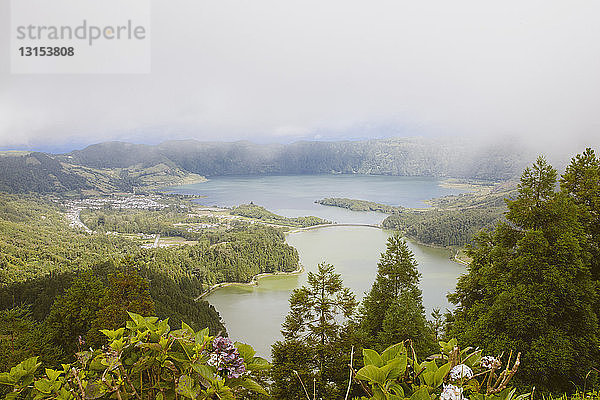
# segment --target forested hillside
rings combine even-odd
[[[69,163],[67,158],[37,152],[27,153],[17,153],[5,152],[0,154],[0,191],[12,193],[28,193],[57,194],[75,196],[105,194],[117,192],[139,192],[169,185],[191,183],[205,179],[198,175],[183,171],[171,162],[152,164],[144,166],[138,164],[130,165],[125,168],[93,168]]]
[[[99,143],[61,157],[64,161],[96,168],[123,168],[138,164],[144,166],[170,162],[186,171],[206,176],[246,174],[294,174],[349,173],[416,176],[453,177],[488,179],[507,179],[517,175],[532,157],[524,149],[508,144],[474,144],[468,141],[449,139],[399,138],[363,141],[315,142],[298,142],[290,144],[256,144],[244,141],[229,143],[223,142],[171,141],[153,146],[117,142]]]
[[[0,191],[16,193],[25,193],[30,192],[45,193],[62,192],[87,189],[92,188],[85,178],[64,168],[58,161],[45,154],[36,152],[23,155],[0,155]]]
[[[239,222],[230,228],[210,231],[189,232],[195,241],[195,245],[142,249],[139,240],[133,240],[124,235],[106,234],[102,232],[90,234],[69,227],[62,206],[51,198],[41,199],[19,195],[0,194],[0,330],[10,329],[14,317],[33,327],[22,346],[57,355],[54,361],[59,361],[73,351],[78,335],[85,340],[97,340],[98,334],[96,324],[109,322],[114,324],[126,317],[125,310],[131,311],[139,293],[147,292],[147,298],[140,307],[148,313],[170,318],[174,324],[184,320],[196,328],[209,327],[212,333],[226,332],[217,311],[204,300],[194,300],[212,285],[223,282],[248,282],[258,273],[294,270],[298,268],[298,255],[295,249],[285,244],[283,234],[274,228],[263,226],[253,226]],[[4,368],[17,361],[17,353],[9,352],[4,355]],[[33,342],[53,347],[59,342],[59,349],[54,351],[33,346]],[[137,215],[137,219],[157,217],[151,210]],[[51,326],[55,336],[46,336]],[[164,221],[168,220],[169,210],[165,209]],[[131,303],[127,299],[129,295],[134,296]]]
[[[265,209],[264,207],[253,204],[243,204],[231,210],[231,214],[247,217],[259,220],[263,222],[293,227],[306,227],[332,223],[329,221],[313,216],[293,217],[295,218],[286,217],[273,213]]]
[[[491,189],[473,193],[442,197],[428,201],[431,207],[420,209],[413,209],[389,205],[368,201],[344,198],[327,198],[315,201],[319,204],[344,208],[356,211],[375,211],[390,215],[381,223],[384,228],[400,231],[403,235],[428,245],[447,247],[462,247],[469,243],[477,232],[483,229],[493,228],[498,222],[503,221],[507,208],[504,199],[513,197],[516,193],[515,182],[506,182],[501,184],[494,185]]]
[[[455,139],[394,138],[368,141],[310,142],[306,141],[287,144],[256,144],[248,142],[224,142],[170,141],[157,145],[144,145],[119,142],[110,142],[95,144],[68,154],[58,155],[40,153],[18,154],[0,153],[0,190],[15,193],[54,193],[76,195],[85,195],[118,192],[139,192],[161,187],[201,181],[206,176],[261,174],[329,174],[333,173],[444,177],[492,180],[502,180],[514,177],[532,157],[526,150],[507,144],[477,144]]]

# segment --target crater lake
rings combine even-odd
[[[251,344],[261,356],[270,357],[270,345],[281,338],[280,328],[289,307],[288,300],[292,290],[306,283],[307,272],[315,271],[319,262],[333,264],[344,280],[344,285],[352,289],[359,299],[369,290],[375,277],[380,254],[384,251],[390,231],[364,226],[333,226],[287,233],[286,242],[297,249],[304,272],[296,275],[267,276],[259,279],[257,286],[233,285],[216,289],[204,298],[218,310],[232,339]],[[252,202],[278,214],[290,217],[313,215],[338,223],[380,224],[387,215],[375,212],[358,212],[318,204],[314,201],[327,197],[342,197],[372,201],[389,205],[419,208],[427,208],[426,200],[447,195],[463,193],[468,190],[445,187],[441,181],[433,178],[359,175],[294,175],[290,176],[245,176],[215,177],[201,183],[167,188],[169,192],[202,196],[197,202],[207,206],[231,207]],[[427,315],[435,308],[445,309],[450,307],[445,296],[453,290],[459,275],[465,272],[465,266],[452,261],[450,250],[429,247],[409,241],[409,246],[415,255],[422,276],[420,284]]]

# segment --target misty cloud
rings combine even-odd
[[[194,138],[202,140],[232,140],[287,141],[301,139],[365,138],[369,137],[463,135],[495,138],[507,135],[560,146],[567,137],[570,144],[597,144],[600,128],[600,24],[596,23],[600,8],[598,1],[391,1],[319,0],[288,1],[276,0],[237,1],[173,0],[152,2],[152,73],[148,75],[10,75],[8,57],[4,57],[0,69],[0,148],[70,141],[81,143],[115,139],[152,142],[173,138]],[[7,1],[0,4],[1,25],[8,25]],[[9,41],[4,35],[0,44],[5,52]]]

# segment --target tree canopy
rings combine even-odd
[[[365,295],[360,310],[360,327],[367,337],[366,342],[380,351],[393,344],[408,339],[412,340],[417,351],[422,355],[427,354],[434,348],[433,336],[425,319],[421,291],[418,285],[421,276],[417,269],[417,263],[405,240],[396,233],[388,238],[386,251],[382,253],[378,266],[377,275],[370,291]]]
[[[522,362],[525,370],[519,377],[521,383],[552,391],[566,391],[574,389],[573,384],[580,384],[591,367],[598,363],[598,317],[595,306],[598,296],[598,284],[592,278],[591,247],[589,241],[593,234],[592,226],[585,224],[585,211],[578,204],[584,204],[585,190],[581,191],[578,175],[594,177],[598,167],[590,150],[582,156],[574,159],[562,179],[562,190],[557,190],[557,173],[542,156],[522,174],[517,198],[508,201],[507,223],[501,223],[493,231],[485,231],[478,235],[468,253],[473,260],[468,269],[468,274],[460,278],[455,292],[449,298],[457,305],[450,331],[466,344],[481,346],[500,352],[514,347],[523,352]]]

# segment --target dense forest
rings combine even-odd
[[[69,158],[62,160],[56,156],[38,152],[1,152],[0,157],[0,191],[12,193],[35,193],[68,195],[73,196],[107,194],[118,192],[142,192],[170,185],[190,183],[204,180],[201,176],[181,170],[171,162],[145,166],[137,165],[131,165],[125,168],[92,168],[75,164],[69,162]]]
[[[213,334],[226,332],[218,314],[205,300],[194,300],[212,285],[223,282],[249,282],[253,276],[263,272],[290,271],[298,269],[298,256],[296,250],[285,244],[283,234],[274,228],[240,223],[230,229],[194,234],[198,244],[177,247],[142,249],[136,241],[119,236],[100,233],[88,234],[70,228],[56,200],[0,194],[0,250],[1,258],[0,313],[1,335],[13,336],[14,318],[24,321],[22,327],[28,332],[17,345],[12,341],[2,340],[3,352],[3,369],[14,365],[23,354],[35,351],[46,352],[41,346],[46,344],[55,350],[47,351],[57,356],[48,361],[59,362],[69,357],[79,336],[86,340],[98,337],[97,321],[124,321],[126,310],[170,318],[173,323],[186,322],[197,329],[208,327]],[[146,303],[153,306],[132,310],[125,299],[138,293],[146,293]],[[115,298],[122,307],[114,310]],[[58,347],[54,348],[59,337],[63,338]],[[114,293],[120,286],[124,293]],[[151,217],[153,211],[146,211]]]
[[[60,162],[43,153],[35,152],[23,155],[19,154],[0,156],[0,191],[16,193],[25,193],[30,192],[43,193],[64,192],[87,189],[91,188],[85,178],[64,168]]]
[[[330,223],[332,222],[313,216],[308,216],[291,218],[278,215],[267,210],[264,207],[253,204],[245,204],[234,208],[231,212],[232,215],[237,215],[251,218],[269,223],[294,227],[306,227]]]
[[[428,245],[461,247],[470,242],[473,236],[482,229],[493,227],[502,218],[506,210],[503,206],[498,207],[480,206],[480,207],[457,210],[405,211],[387,217],[382,224],[385,228],[398,230],[408,237]]]
[[[306,387],[312,383],[313,398],[332,400],[341,398],[434,400],[462,398],[504,400],[527,398],[528,394],[515,397],[515,390],[508,385],[519,368],[520,352],[516,358],[486,355],[481,349],[459,348],[456,339],[435,343],[441,328],[439,321],[426,322],[418,283],[420,278],[415,260],[404,239],[395,234],[388,239],[386,252],[381,255],[375,282],[360,306],[332,265],[319,264],[317,272],[308,272],[308,284],[293,291],[290,300],[290,312],[282,326],[284,339],[273,344],[273,364],[258,357],[250,346],[230,340],[207,329],[199,331],[184,322],[176,324],[150,316],[154,306],[149,296],[147,282],[129,271],[109,275],[110,287],[103,290],[101,281],[89,273],[73,283],[65,295],[57,299],[45,324],[51,341],[35,333],[36,342],[30,342],[33,324],[23,309],[10,309],[3,320],[10,323],[9,333],[15,340],[22,358],[30,356],[32,349],[43,355],[28,358],[6,372],[0,374],[0,382],[9,397],[73,399],[98,398],[140,398],[267,399],[311,398]],[[75,360],[54,368],[58,355],[56,347],[77,351]],[[77,332],[74,328],[88,333],[73,344],[64,338]],[[137,312],[125,312],[124,304]],[[85,316],[96,315],[90,322]],[[507,369],[501,371],[503,361]]]

